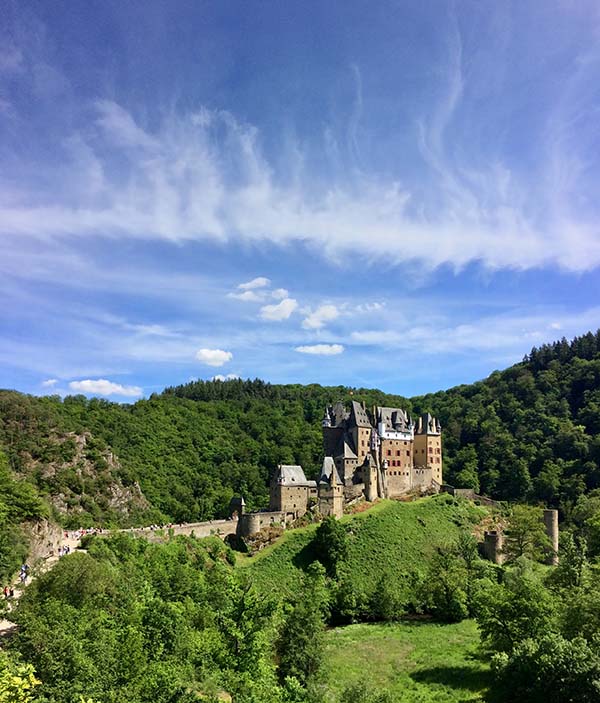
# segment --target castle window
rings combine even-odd
[[[401,451],[399,450],[397,450],[397,456],[400,456],[401,455]]]
[[[408,449],[406,452],[406,456],[409,457],[410,457],[410,452]]]

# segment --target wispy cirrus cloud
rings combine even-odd
[[[303,354],[327,356],[336,355],[340,354],[344,352],[344,346],[340,344],[315,344],[313,345],[302,345],[295,348],[295,351]]]
[[[17,198],[0,193],[0,231],[9,237],[40,237],[45,239],[117,236],[175,241],[204,240],[286,243],[300,241],[318,248],[324,255],[335,258],[352,251],[398,263],[416,261],[431,269],[446,263],[459,268],[474,260],[492,268],[526,268],[555,265],[574,271],[587,270],[600,264],[600,241],[594,219],[583,210],[549,220],[533,211],[524,205],[523,188],[530,188],[507,168],[494,164],[466,180],[457,166],[451,167],[443,149],[444,132],[460,97],[462,82],[452,74],[449,97],[430,126],[422,128],[422,153],[436,188],[438,206],[434,214],[407,185],[375,175],[358,175],[354,183],[335,183],[320,195],[300,181],[290,186],[280,182],[259,145],[256,128],[239,122],[229,113],[207,110],[165,119],[152,131],[141,126],[121,105],[104,100],[96,104],[95,138],[92,142],[78,132],[77,139],[88,150],[87,158],[104,177],[87,193],[79,191],[76,203],[67,192],[33,193],[22,183]],[[123,146],[119,171],[112,168],[112,151]],[[66,152],[64,170],[81,168]],[[529,195],[538,202],[542,194],[532,189]]]

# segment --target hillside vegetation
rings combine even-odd
[[[348,552],[340,578],[365,608],[382,578],[388,582],[393,597],[402,602],[410,601],[415,587],[425,575],[428,563],[439,547],[447,546],[455,541],[462,530],[471,530],[489,511],[468,501],[441,495],[412,502],[382,501],[369,511],[352,516],[346,516],[340,521],[348,535]],[[266,594],[276,591],[291,597],[299,587],[303,573],[311,562],[318,558],[314,544],[316,524],[306,528],[289,531],[280,542],[241,563],[248,571],[256,588]]]
[[[296,385],[273,385],[260,381],[196,382],[172,388],[130,405],[79,396],[38,398],[11,391],[0,391],[0,449],[5,451],[14,478],[26,481],[50,504],[55,516],[66,525],[124,525],[156,521],[192,521],[224,516],[232,494],[243,494],[250,510],[267,505],[269,477],[279,462],[301,464],[309,476],[315,476],[322,460],[321,421],[324,405],[338,400],[406,407],[414,413],[429,411],[440,417],[443,427],[445,480],[460,487],[473,487],[500,499],[542,502],[559,507],[568,518],[582,495],[600,486],[600,333],[589,333],[569,343],[565,340],[533,350],[521,363],[476,383],[412,399],[389,395],[376,390]]]

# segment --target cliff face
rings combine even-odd
[[[11,476],[34,486],[38,494],[51,506],[53,517],[64,526],[75,528],[82,526],[103,525],[127,526],[136,522],[143,522],[151,513],[149,504],[136,481],[125,471],[118,457],[108,444],[75,418],[64,417],[53,411],[56,403],[50,399],[36,399],[9,391],[1,391],[0,396],[0,451],[5,455]]]
[[[104,513],[125,519],[145,511],[150,507],[138,484],[125,485],[120,477],[122,470],[119,460],[111,449],[94,439],[90,432],[86,431],[79,434],[72,432],[49,438],[57,447],[57,458],[43,462],[32,457],[22,457],[26,472],[37,477],[39,482],[48,489],[48,500],[58,512],[69,516],[69,523],[76,527],[77,517],[91,511],[95,512],[99,518]]]

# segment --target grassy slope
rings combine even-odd
[[[450,496],[442,495],[409,503],[382,501],[370,510],[355,516],[345,516],[342,520],[349,533],[349,551],[347,568],[354,587],[368,595],[372,592],[381,576],[387,574],[398,589],[402,590],[402,575],[425,571],[430,554],[439,546],[454,541],[461,527],[467,527],[480,520],[487,511],[467,501],[455,499]],[[295,590],[304,569],[314,558],[311,543],[316,527],[315,525],[286,533],[280,541],[254,557],[240,561],[240,565],[248,569],[260,591],[290,594]]]
[[[483,701],[486,688],[491,684],[489,666],[477,657],[478,631],[474,621],[465,621],[451,625],[442,625],[434,623],[360,624],[330,630],[327,634],[326,660],[325,671],[328,688],[337,692],[349,685],[365,681],[376,690],[383,689],[390,691],[394,699],[403,703],[456,703],[465,701]]]

